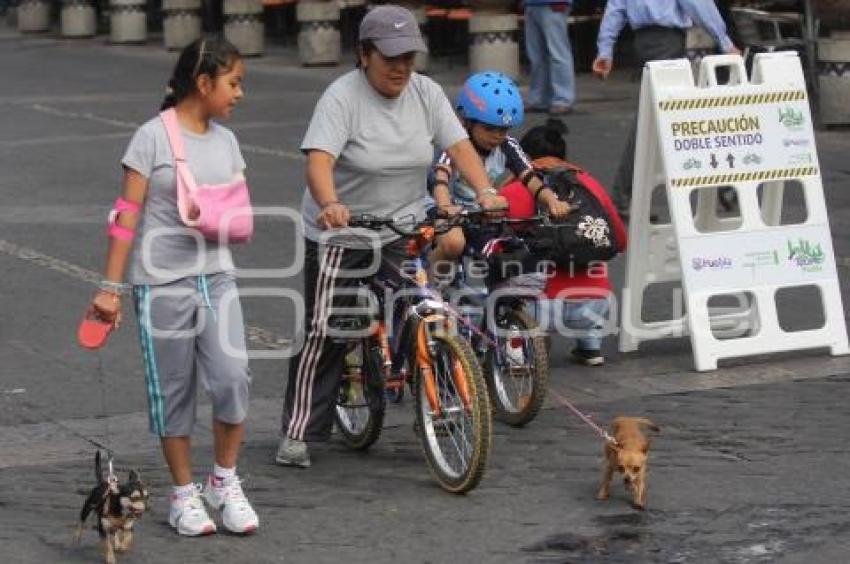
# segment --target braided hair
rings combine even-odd
[[[160,112],[176,105],[182,100],[196,91],[197,87],[196,81],[199,76],[206,75],[213,80],[220,74],[230,69],[235,62],[242,57],[236,47],[225,39],[221,38],[201,38],[194,41],[182,50],[168,84],[167,93],[161,105]]]

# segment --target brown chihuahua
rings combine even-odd
[[[651,443],[641,430],[645,428],[658,433],[660,428],[647,418],[623,417],[616,417],[611,425],[611,433],[617,444],[606,442],[604,454],[606,458],[603,470],[603,477],[597,495],[597,499],[604,500],[608,498],[611,479],[615,471],[623,474],[625,487],[632,492],[634,505],[639,509],[644,509],[646,501],[648,451]]]

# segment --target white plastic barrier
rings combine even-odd
[[[22,0],[17,8],[17,29],[22,32],[30,33],[37,32],[44,32],[50,30],[50,11],[51,5],[49,1],[41,0]]]
[[[258,56],[263,54],[265,45],[264,38],[263,7],[262,0],[224,0],[223,10],[225,19],[224,26],[224,37],[235,46],[243,56]]]
[[[200,13],[201,5],[201,0],[163,0],[162,4],[163,18],[163,34],[164,46],[169,50],[181,50],[201,36],[202,25]]]
[[[469,21],[470,46],[469,57],[470,74],[488,70],[497,70],[515,79],[519,78],[520,73],[519,62],[518,27],[518,18],[516,14],[498,14],[478,13],[474,12]]]
[[[60,36],[70,38],[82,38],[95,36],[96,30],[96,14],[94,6],[91,0],[62,0],[62,6],[60,16]]]
[[[796,52],[757,54],[752,80],[748,81],[742,58],[735,55],[707,56],[702,62],[697,86],[688,60],[650,62],[645,66],[641,91],[626,278],[624,292],[620,351],[634,351],[642,341],[690,334],[696,370],[715,370],[719,359],[827,346],[833,355],[850,353],[804,77]],[[777,316],[776,292],[804,286],[816,286],[822,299],[824,325],[818,329],[784,331]],[[654,283],[682,283],[686,310],[670,319],[649,321],[643,319],[645,289]],[[806,219],[794,224],[782,224],[783,187],[789,180],[800,184],[806,207]],[[663,185],[670,211],[671,224],[649,223],[653,190]],[[719,187],[731,187],[736,191],[740,215],[732,218],[717,215]],[[743,306],[720,316],[708,308],[713,296],[732,296]],[[716,68],[729,67],[729,85],[717,85]],[[692,191],[696,192],[696,209],[692,211]],[[725,329],[732,330],[733,335],[719,335]]]
[[[110,0],[110,41],[117,44],[132,43],[144,43],[147,38],[147,19],[146,8],[147,0]]]

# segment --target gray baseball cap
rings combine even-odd
[[[421,35],[419,26],[412,12],[405,8],[395,5],[380,5],[371,9],[362,20],[359,30],[359,41],[371,40],[383,56],[393,57],[410,52],[428,52],[427,47]]]

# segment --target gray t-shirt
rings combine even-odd
[[[177,206],[177,193],[173,154],[162,120],[157,116],[140,127],[135,133],[122,160],[124,166],[136,171],[148,179],[148,188],[141,221],[136,233],[128,278],[131,284],[165,284],[183,277],[234,270],[230,249],[212,241],[205,241],[197,230],[185,227],[179,217]],[[198,185],[229,183],[246,168],[234,134],[230,130],[211,121],[208,131],[202,135],[182,129],[188,165]]]
[[[397,218],[412,216],[419,220],[425,216],[423,198],[426,194],[426,177],[433,158],[434,147],[445,149],[466,138],[466,133],[441,87],[427,77],[414,73],[408,85],[399,97],[392,99],[381,96],[368,82],[363,71],[356,69],[340,77],[329,86],[318,102],[301,146],[302,151],[319,149],[336,157],[334,176],[337,197],[354,215],[366,213]],[[302,215],[306,238],[319,242],[322,232],[315,221],[320,209],[306,188],[302,203]],[[334,244],[352,248],[369,248],[372,240],[362,229],[343,229],[332,238]],[[385,230],[380,233],[381,244],[386,244],[398,238],[393,232]]]

